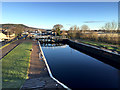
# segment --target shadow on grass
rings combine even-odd
[[[29,66],[30,52],[31,51],[27,51],[31,49],[32,45],[32,43],[23,43],[21,44],[17,47],[14,49],[2,59],[2,77],[3,75],[2,80],[2,87],[3,89],[10,88],[20,88],[22,84],[23,84],[26,79],[28,75],[27,76],[27,71]]]

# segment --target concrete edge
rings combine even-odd
[[[116,53],[105,50],[94,46],[82,43],[73,41],[68,39],[70,41],[74,43],[82,44],[82,45],[90,47],[96,49],[104,51],[108,53],[114,54],[120,56],[120,54],[116,54]]]
[[[39,46],[42,56],[43,59],[47,67],[48,72],[51,78],[58,83],[64,87],[65,89],[70,90],[72,90],[70,88],[65,85],[55,78],[53,76],[50,69],[45,57],[43,52],[39,41],[38,42]]]
[[[120,57],[120,55],[119,54],[115,54],[99,48],[90,47],[92,46],[88,45],[76,42],[69,40],[68,41],[68,45],[72,46],[76,48],[78,51],[80,49],[85,51],[86,52],[99,56],[105,59],[109,59],[111,61],[115,63],[120,63],[120,61],[118,60]],[[81,49],[81,47],[82,47],[82,48]],[[104,54],[103,55],[103,53],[104,53]]]

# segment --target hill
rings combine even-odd
[[[36,30],[40,28],[38,28],[30,27],[23,24],[3,24],[1,25],[3,30],[16,28],[16,27],[20,26],[22,28],[26,31],[27,30]]]
[[[0,24],[1,27],[0,27],[3,33],[11,34],[15,33],[16,36],[20,35],[22,32],[26,31],[31,32],[40,30],[41,31],[45,31],[45,29],[36,28],[27,26],[23,24]]]

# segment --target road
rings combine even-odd
[[[1,49],[0,50],[0,60],[5,56],[11,51],[18,45],[24,41],[24,39],[21,39],[17,40],[12,42],[12,43],[5,47]]]

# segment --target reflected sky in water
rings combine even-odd
[[[69,47],[68,45],[52,47],[44,47],[44,45],[42,45],[42,48],[48,63],[54,77],[66,85],[71,88],[118,88],[120,84],[119,82],[120,80],[120,71],[117,69],[96,59],[78,51]]]

